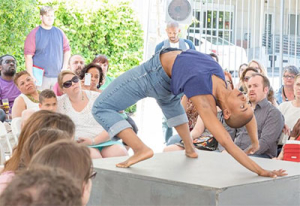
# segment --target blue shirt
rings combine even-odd
[[[178,55],[175,60],[173,65],[171,79],[171,90],[174,95],[179,95],[177,94],[183,93],[189,98],[198,95],[203,95],[212,94],[212,75],[215,75],[220,78],[225,82],[225,76],[223,71],[219,64],[208,55],[199,52],[194,50],[187,50]]]

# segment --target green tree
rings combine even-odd
[[[109,75],[116,77],[127,70],[139,64],[142,59],[143,47],[143,34],[139,23],[130,5],[131,0],[116,0],[112,1],[104,0],[54,0],[1,0],[0,3],[0,46],[0,55],[7,53],[16,56],[18,63],[18,69],[24,69],[24,60],[23,53],[24,41],[29,32],[35,27],[40,24],[39,13],[39,8],[43,5],[51,5],[55,10],[55,25],[64,31],[70,42],[72,54],[82,54],[86,59],[87,63],[91,62],[96,54],[104,54],[108,56],[110,65]]]
[[[16,57],[18,64],[18,68],[24,70],[24,60],[23,51],[24,43],[26,36],[37,22],[36,16],[38,12],[36,5],[36,0],[1,0],[0,3],[0,55],[9,54],[13,55]]]

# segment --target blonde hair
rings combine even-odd
[[[61,89],[63,88],[63,82],[64,84],[63,80],[63,77],[68,74],[76,76],[77,75],[73,72],[69,70],[63,70],[63,72],[62,70],[58,76],[58,83]]]

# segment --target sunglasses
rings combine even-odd
[[[62,85],[64,88],[68,88],[72,86],[72,82],[77,83],[78,83],[79,79],[78,76],[74,76],[72,79],[67,81],[62,84]]]
[[[89,177],[90,179],[94,179],[96,177],[97,173],[96,171],[93,171],[91,175]]]

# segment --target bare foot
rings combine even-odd
[[[198,158],[198,155],[196,151],[195,152],[195,148],[191,148],[193,149],[187,150],[187,148],[185,152],[187,157],[194,158]]]
[[[122,168],[127,168],[131,166],[132,165],[144,160],[151,158],[153,156],[153,152],[150,148],[146,147],[143,149],[135,152],[133,156],[130,157],[130,158],[123,162],[117,164],[116,166]]]

